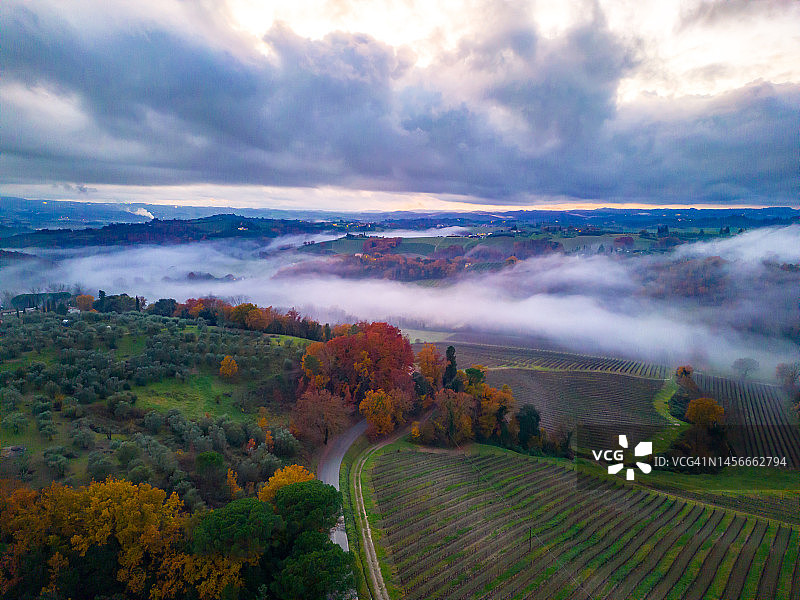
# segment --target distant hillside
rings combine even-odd
[[[139,223],[146,222],[152,218],[148,211],[122,204],[110,204],[83,202],[35,200],[14,197],[0,197],[0,235],[3,235],[2,226],[19,230],[15,233],[29,229],[49,228],[54,229],[68,228],[79,229],[90,227],[99,227],[112,223]]]
[[[582,227],[591,226],[603,228],[635,230],[667,224],[670,228],[704,228],[711,230],[727,227],[748,229],[768,225],[780,225],[800,222],[800,211],[796,208],[785,207],[745,208],[732,207],[727,209],[701,208],[666,209],[658,207],[634,209],[602,208],[591,210],[537,210],[454,212],[426,211],[351,212],[306,209],[288,210],[284,209],[211,206],[163,205],[140,203],[89,202],[53,200],[34,200],[11,197],[0,197],[0,239],[32,229],[74,229],[97,228],[114,223],[144,223],[153,218],[161,220],[196,220],[232,212],[243,218],[255,219],[320,221],[349,223],[352,231],[358,223],[360,230],[376,233],[386,229],[421,229],[450,226],[479,226],[544,225]]]
[[[97,229],[44,229],[34,232],[12,236],[3,240],[3,247],[14,247],[69,248],[73,247],[122,245],[148,243],[152,244],[181,243],[206,240],[234,238],[244,239],[273,238],[288,234],[316,233],[331,229],[331,224],[290,220],[258,219],[242,217],[230,214],[187,220],[163,220],[154,219],[146,223],[108,225]]]
[[[0,250],[0,268],[14,265],[22,263],[39,263],[48,262],[36,256],[21,252]]]

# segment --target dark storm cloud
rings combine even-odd
[[[318,41],[299,37],[286,26],[275,25],[264,38],[271,55],[235,53],[152,22],[125,28],[80,30],[53,13],[9,1],[0,8],[1,64],[4,73],[0,177],[7,182],[73,181],[145,185],[191,183],[262,184],[280,186],[332,185],[358,189],[451,193],[511,203],[530,201],[530,195],[556,195],[613,201],[721,202],[736,200],[797,204],[796,157],[800,86],[760,84],[716,98],[643,104],[616,110],[618,82],[637,64],[636,49],[613,38],[598,8],[586,22],[553,39],[539,37],[513,6],[493,11],[480,36],[462,40],[456,48],[426,68],[415,67],[411,50],[395,49],[365,34],[333,33]],[[41,117],[49,105],[58,106],[60,118]]]
[[[294,185],[335,182],[352,173],[367,175],[386,167],[370,161],[370,148],[391,133],[388,120],[391,98],[387,83],[403,66],[391,49],[365,36],[330,35],[324,42],[306,42],[282,27],[271,30],[266,39],[276,51],[278,66],[261,57],[246,61],[159,29],[136,30],[130,33],[113,32],[107,37],[94,39],[23,6],[3,18],[4,70],[8,78],[31,86],[43,83],[66,94],[77,94],[81,107],[102,130],[123,145],[133,142],[145,144],[149,151],[134,164],[107,165],[100,156],[85,156],[89,164],[77,165],[69,148],[38,157],[37,147],[29,147],[25,134],[6,138],[4,152],[40,163],[42,175],[55,167],[79,170],[71,179],[92,179],[110,183],[249,182]]]
[[[608,154],[616,163],[616,169],[608,169],[617,182],[608,184],[617,193],[630,197],[651,195],[676,201],[680,199],[719,202],[737,198],[766,203],[784,202],[796,205],[800,189],[797,176],[800,141],[797,125],[797,116],[800,105],[800,86],[760,83],[711,98],[696,98],[678,111],[665,101],[655,101],[637,116],[629,115],[614,125],[618,128],[605,142]]]

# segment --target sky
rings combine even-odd
[[[482,1],[478,0],[295,0],[291,2],[255,0],[156,0],[120,1],[4,0],[0,5],[0,132],[0,194],[40,199],[338,210],[450,210],[611,206],[800,206],[800,2],[757,0]]]

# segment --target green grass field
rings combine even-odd
[[[40,352],[38,351],[33,351],[24,353],[18,358],[1,362],[0,363],[0,372],[13,370],[21,366],[26,366],[33,362],[41,362],[47,364],[51,364],[57,360],[57,354],[56,350],[46,349]]]
[[[221,380],[218,375],[207,373],[189,375],[185,382],[174,380],[164,380],[141,387],[135,386],[132,391],[138,396],[136,406],[145,411],[154,409],[166,412],[171,409],[178,409],[189,418],[198,418],[207,413],[215,417],[226,414],[236,421],[249,417],[242,410],[235,407],[231,401],[237,385]]]
[[[146,344],[146,336],[142,335],[134,335],[126,334],[119,339],[117,343],[117,347],[115,354],[118,359],[128,358],[132,356],[138,355],[144,352]]]

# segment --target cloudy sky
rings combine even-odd
[[[800,205],[800,2],[755,0],[482,1],[478,0],[219,0],[95,0],[4,0],[0,5],[0,193],[33,198],[350,210],[435,209],[581,205]]]

